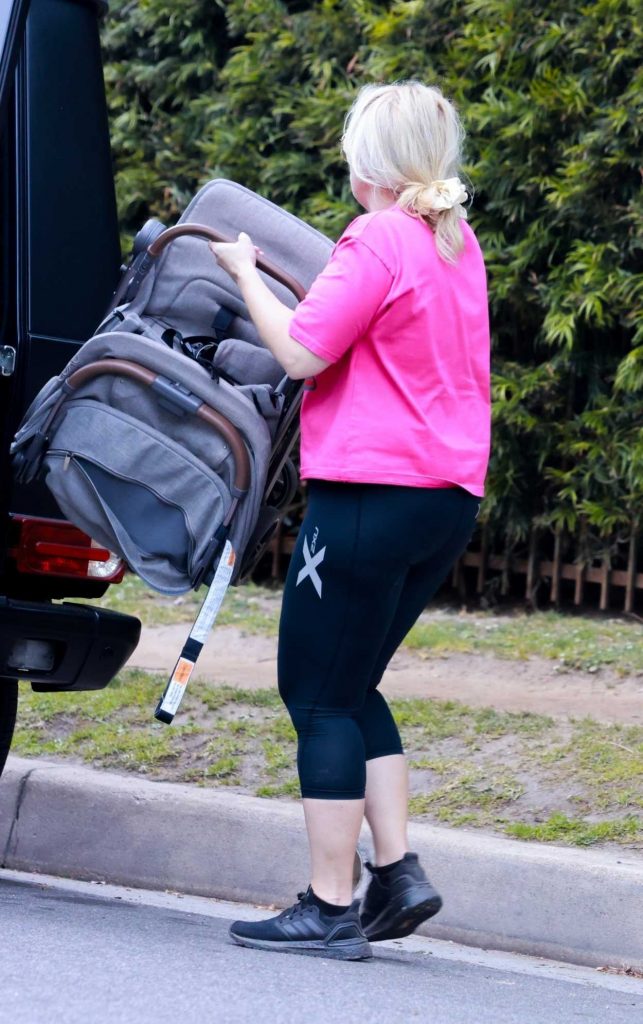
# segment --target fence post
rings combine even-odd
[[[536,582],[537,551],[538,531],[533,527],[530,534],[527,566],[525,595],[525,599],[531,607],[535,607],[535,588]]]
[[[464,602],[466,601],[467,591],[466,583],[462,569],[462,558],[459,558],[454,564],[452,574],[452,587],[457,591],[459,599]]]
[[[625,612],[631,613],[633,609],[636,571],[636,557],[637,535],[636,529],[633,526],[629,541],[627,571],[624,606]]]
[[[609,601],[610,569],[610,560],[609,555],[606,555],[603,560],[601,565],[600,602],[599,606],[601,611],[605,611],[608,609]]]
[[[503,562],[501,573],[501,595],[505,596],[509,593],[510,585],[510,577],[512,562],[512,549],[505,547]]]
[[[482,526],[481,539],[480,558],[478,568],[476,588],[476,593],[480,595],[483,591],[486,575],[486,569],[488,545],[488,527],[486,523]]]
[[[585,543],[587,532],[587,522],[583,518],[581,529],[580,542],[576,565],[576,571],[574,597],[574,604],[577,606],[581,605],[583,601],[586,564],[584,560]]]
[[[550,599],[554,606],[558,606],[559,602],[560,580],[560,567],[562,540],[562,532],[560,527],[556,527],[555,534],[553,566],[550,593]]]

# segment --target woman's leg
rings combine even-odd
[[[388,865],[401,860],[409,849],[408,840],[408,772],[406,759],[403,753],[370,759],[367,763],[367,778],[365,808],[366,817],[373,836],[374,852],[374,863],[378,866]]]
[[[317,484],[310,488],[308,509],[293,557],[284,593],[279,644],[279,688],[298,735],[298,767],[310,845],[314,893],[327,902],[344,905],[351,901],[354,854],[363,816],[366,779],[366,754],[363,732],[357,717],[363,704],[383,636],[387,634],[394,617],[406,567],[385,572],[372,556],[373,546],[369,538],[368,514],[364,514],[364,486]],[[395,729],[394,751],[400,753],[399,738]]]
[[[346,907],[352,902],[354,857],[364,813],[364,800],[330,800],[308,798],[303,800],[304,811],[311,857],[311,886],[316,895],[328,903]]]
[[[374,768],[367,804],[381,853],[405,845],[406,788],[400,738],[384,699],[374,689],[393,651],[445,575],[468,538],[473,520],[473,499],[458,492],[389,487],[317,483],[311,488],[308,510],[292,560],[284,594],[279,649],[279,687],[298,734],[298,766],[306,814],[318,895],[332,903],[346,898],[352,872],[352,852],[358,835],[366,786],[366,762],[387,758],[388,766]]]
[[[317,483],[311,490],[307,513],[292,560],[283,599],[279,649],[279,688],[298,735],[298,766],[311,850],[314,883],[295,906],[267,922],[234,922],[230,934],[241,944],[356,959],[371,956],[368,941],[407,933],[439,908],[441,900],[429,884],[414,854],[407,853],[400,864],[376,873],[361,908],[349,907],[354,853],[364,808],[367,762],[382,761],[371,773],[370,812],[383,856],[394,850],[405,821],[406,795],[402,791],[400,738],[385,700],[375,690],[384,641],[391,636],[411,564],[441,549],[452,534],[461,500],[448,493],[433,495],[409,488]]]
[[[373,721],[378,720],[380,733],[385,729],[381,724],[389,710],[383,697],[377,689],[387,666],[396,650],[436,592],[468,541],[474,521],[475,502],[471,501],[467,511],[442,547],[428,558],[410,568],[405,579],[394,618],[384,639],[374,667],[362,716],[371,718],[363,724],[364,734],[373,735]],[[401,859],[408,850],[408,769],[406,759],[403,755],[382,756],[377,750],[377,740],[367,752],[367,776],[365,814],[373,835],[375,864],[379,866],[391,864]],[[373,707],[377,698],[381,702],[374,715]]]
[[[383,695],[376,689],[370,689],[367,694],[363,706],[354,717],[363,734],[366,754],[366,775],[365,814],[373,836],[375,859],[375,865],[385,865],[401,859],[408,849],[407,828],[408,781],[407,767],[400,736],[390,709]]]

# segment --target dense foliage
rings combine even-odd
[[[218,175],[235,178],[299,214],[330,235],[337,235],[355,212],[338,146],[344,112],[360,83],[414,77],[440,85],[458,105],[468,131],[466,171],[476,191],[469,218],[482,243],[488,265],[494,342],[494,443],[485,516],[494,533],[520,545],[533,522],[560,527],[566,536],[583,537],[584,557],[611,550],[637,526],[643,506],[643,331],[642,320],[640,145],[643,88],[641,29],[635,0],[425,0],[324,0],[314,3],[275,0],[112,0],[104,41],[119,198],[124,230],[131,232],[151,213],[171,223],[201,182]]]

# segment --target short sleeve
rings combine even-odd
[[[314,354],[331,363],[337,361],[368,329],[371,322],[385,302],[391,287],[392,275],[372,249],[358,238],[348,236],[341,239],[336,246],[326,267],[314,281],[307,295],[298,306],[289,327],[289,334]]]

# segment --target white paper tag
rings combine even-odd
[[[211,630],[230,582],[233,573],[236,557],[234,550],[228,539],[225,544],[212,582],[207,595],[190,633],[191,638],[203,644]]]

